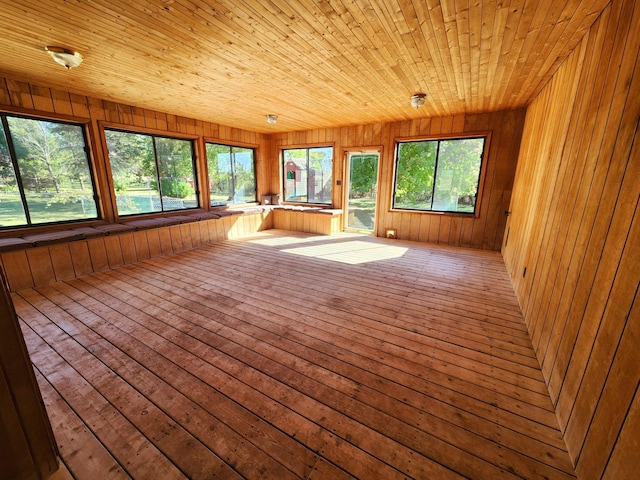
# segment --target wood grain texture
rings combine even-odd
[[[524,108],[541,90],[584,35],[609,0],[550,0],[503,2],[469,2],[409,0],[347,1],[220,0],[216,1],[95,0],[88,4],[73,2],[13,0],[0,11],[0,27],[5,33],[0,39],[0,58],[21,58],[21,62],[0,61],[0,69],[20,80],[35,83],[25,92],[20,84],[11,89],[12,102],[24,107],[64,113],[81,111],[69,107],[68,92],[51,95],[47,87],[108,100],[104,105],[107,119],[119,118],[122,122],[190,133],[199,129],[198,119],[216,123],[213,134],[240,141],[243,129],[267,133],[323,129],[346,125],[357,127],[366,138],[374,137],[374,123],[404,121],[426,116],[454,118],[456,114]],[[42,48],[48,41],[81,51],[87,61],[69,72],[52,62]],[[416,111],[409,104],[410,95],[422,91],[428,94],[425,106]],[[265,114],[279,114],[277,125],[266,124]],[[149,109],[170,113],[153,116],[144,112]],[[311,143],[316,134],[310,133],[301,143]]]
[[[281,170],[279,156],[280,149],[288,145],[324,144],[334,146],[334,179],[342,179],[344,175],[342,158],[343,149],[375,146],[381,149],[379,210],[377,234],[383,236],[385,228],[398,228],[399,238],[495,250],[500,248],[506,220],[504,212],[509,201],[524,118],[524,110],[494,112],[490,114],[471,114],[440,118],[424,118],[398,123],[382,123],[272,135],[266,135],[199,122],[187,118],[171,116],[157,112],[141,112],[156,119],[153,130],[168,133],[191,133],[197,135],[198,169],[200,179],[206,179],[206,164],[203,143],[204,139],[222,143],[235,141],[241,144],[255,146],[258,197],[263,193],[276,193],[282,191]],[[486,171],[479,208],[479,217],[465,220],[445,215],[390,211],[391,202],[395,139],[412,135],[426,135],[475,133],[490,131],[492,138],[485,167]],[[123,127],[135,127],[141,120],[125,112],[132,112],[133,107],[86,97],[60,95],[54,88],[37,91],[91,107],[89,129],[98,188],[101,200],[100,208],[106,220],[115,221],[117,217],[101,125],[97,122],[106,120]],[[131,260],[134,255],[129,241],[124,245],[126,258],[117,252],[112,241],[106,240],[108,263],[113,266]],[[331,219],[331,228],[308,225],[303,224],[287,227],[300,231],[340,231],[339,220]],[[187,248],[193,237],[191,233],[184,231],[173,235],[174,248]],[[224,234],[231,237],[241,235],[246,226],[244,221],[239,224],[229,224]],[[342,187],[334,185],[332,202],[334,207],[341,208],[343,200]],[[25,95],[32,95],[30,85],[5,79],[5,86],[13,85]],[[170,242],[164,240],[163,252],[168,254]],[[46,115],[46,111],[29,109],[29,113]],[[158,118],[171,118],[171,123],[157,122]],[[202,203],[207,203],[203,190]],[[178,244],[183,238],[188,243]],[[11,108],[17,104],[13,99]],[[249,219],[248,229],[252,230]]]
[[[58,468],[58,453],[50,423],[43,405],[25,343],[21,333],[19,322],[7,286],[4,274],[0,268],[0,336],[0,407],[2,418],[0,433],[0,463],[2,467],[1,474],[3,478],[49,478]]]
[[[271,215],[275,212],[260,212],[223,218],[208,220],[101,237],[27,249],[0,253],[0,259],[6,273],[10,290],[15,292],[26,288],[46,286],[53,283],[160,256],[168,255],[214,243],[227,237],[240,238],[272,227],[273,221]],[[314,217],[324,217],[317,220],[313,232],[327,235],[340,231],[340,224],[332,216],[316,214],[308,214]]]
[[[312,139],[323,137],[325,145],[334,147],[334,179],[344,179],[344,151],[360,148],[381,148],[378,200],[377,236],[384,236],[385,228],[396,228],[400,239],[428,242],[493,250],[500,250],[506,222],[505,211],[510,199],[525,114],[524,109],[483,114],[472,114],[440,118],[425,118],[411,121],[308,131]],[[396,139],[411,135],[420,136],[474,133],[491,131],[491,139],[484,167],[486,171],[477,219],[440,214],[392,211],[394,155]],[[303,131],[279,134],[274,134],[276,150],[271,153],[272,172],[280,165],[281,149],[293,146],[304,146]],[[334,207],[343,208],[344,185],[338,185],[334,182],[332,195]],[[282,172],[271,180],[271,191],[282,191]],[[374,137],[365,133],[373,130],[374,125],[379,133]],[[297,229],[283,223],[279,227]],[[455,221],[455,229],[451,229],[451,223]]]
[[[639,466],[628,452],[639,444],[640,435],[625,425],[636,423],[633,407],[640,378],[640,368],[629,344],[636,337],[640,317],[637,306],[640,271],[638,244],[640,237],[640,143],[638,135],[638,120],[640,116],[640,74],[637,69],[640,47],[640,8],[635,1],[619,0],[609,5],[549,84],[528,109],[509,220],[503,253],[572,458],[581,478],[599,478],[606,472],[630,478]]]
[[[0,77],[0,110],[53,118],[58,114],[65,115],[63,119],[87,124],[89,142],[91,149],[91,160],[96,179],[96,186],[100,199],[99,207],[103,218],[110,222],[117,221],[116,204],[112,181],[109,177],[109,166],[102,122],[108,122],[110,126],[141,131],[148,128],[150,133],[170,135],[175,134],[191,135],[194,140],[197,159],[197,175],[201,185],[207,185],[207,164],[204,145],[204,140],[224,144],[236,144],[255,149],[257,195],[270,193],[271,177],[271,165],[266,162],[266,157],[270,152],[267,141],[267,135],[238,129],[223,128],[219,125],[156,111],[79,95],[70,95],[54,88],[42,88],[26,82],[18,82],[9,78]],[[205,210],[209,209],[208,189],[200,188],[200,204]],[[58,104],[67,102],[64,108],[60,107],[56,110],[48,106],[54,101]],[[47,229],[37,226],[31,229],[35,232]],[[171,122],[157,120],[170,118]],[[48,101],[43,101],[45,95]]]
[[[271,230],[245,239],[224,241],[160,258],[155,258],[13,295],[53,419],[67,418],[76,429],[81,421],[89,436],[86,451],[64,434],[59,439],[63,459],[77,479],[82,479],[82,458],[116,478],[122,470],[136,478],[152,478],[163,471],[164,478],[211,478],[212,471],[226,478],[515,478],[575,479],[537,362],[499,253],[389,240],[343,233],[331,237]],[[299,288],[313,281],[314,288]]]

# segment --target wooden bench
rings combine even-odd
[[[342,230],[342,210],[336,209],[328,209],[320,207],[314,207],[281,205],[273,207],[273,228],[287,230],[299,231],[326,235],[330,235],[338,232]]]
[[[27,288],[38,287],[154,257],[173,254],[226,239],[245,237],[262,230],[277,228],[330,235],[340,230],[341,211],[309,207],[274,206],[270,205],[218,210],[207,212],[183,212],[173,215],[148,218],[139,218],[118,223],[78,227],[42,233],[0,238],[0,265],[4,268],[10,291],[15,292]]]

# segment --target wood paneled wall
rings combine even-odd
[[[115,218],[115,203],[107,175],[107,165],[98,122],[102,121],[127,127],[149,129],[158,133],[181,134],[197,137],[195,147],[200,160],[198,175],[202,182],[206,181],[205,175],[204,139],[232,144],[238,144],[256,147],[256,171],[258,198],[268,190],[271,172],[267,170],[265,155],[269,152],[266,135],[194,119],[79,95],[18,81],[8,78],[0,77],[0,110],[9,110],[14,112],[45,116],[53,114],[73,117],[79,121],[90,120],[89,131],[94,163],[98,179],[98,190],[105,220],[112,222]],[[203,208],[207,209],[208,199],[202,198]]]
[[[640,116],[640,4],[632,0],[613,0],[556,75],[527,110],[527,115],[503,253],[529,329],[571,455],[580,478],[636,478],[640,469],[640,301],[640,136],[637,129]]]
[[[320,214],[307,211],[300,211],[284,209],[276,209],[272,211],[273,219],[273,228],[285,230],[289,230],[326,235],[330,235],[342,231],[342,215],[338,214],[334,215]]]
[[[524,109],[489,113],[460,115],[440,118],[425,118],[409,121],[275,134],[272,146],[274,150],[269,157],[272,162],[272,191],[281,191],[282,174],[279,170],[280,149],[290,146],[319,145],[334,145],[334,166],[333,205],[338,208],[343,208],[343,185],[338,186],[335,181],[344,179],[344,157],[347,150],[369,147],[381,148],[380,179],[378,194],[378,209],[377,236],[383,236],[386,228],[396,228],[401,239],[495,250],[500,250],[506,222],[505,212],[508,208],[525,115]],[[491,131],[491,141],[486,169],[484,188],[478,217],[429,213],[391,211],[395,139],[399,138],[481,132]]]
[[[45,286],[59,281],[63,281],[100,271],[157,257],[176,253],[212,244],[223,240],[249,236],[261,230],[273,228],[272,212],[259,212],[149,229],[51,245],[5,252],[0,253],[0,266],[4,269],[10,292],[16,292],[22,289]]]
[[[36,479],[49,478],[58,468],[58,451],[48,417],[38,387],[16,314],[6,284],[3,272],[0,267],[0,458],[0,477],[4,479]]]
[[[193,119],[69,93],[6,78],[0,77],[0,109],[46,116],[52,114],[69,116],[90,121],[90,134],[104,218],[108,221],[116,221],[115,202],[107,173],[108,169],[98,122],[102,121],[133,128],[144,128],[160,132],[183,134],[197,137],[197,150],[203,159],[203,138],[224,142],[256,145],[258,195],[281,192],[282,188],[279,153],[282,146],[332,144],[335,148],[333,207],[342,208],[343,187],[335,185],[335,180],[343,178],[344,150],[372,146],[381,148],[381,180],[379,188],[379,214],[377,234],[383,236],[385,228],[397,228],[399,238],[413,240],[496,250],[500,248],[506,221],[504,213],[509,203],[524,118],[524,110],[506,111],[439,118],[425,118],[402,122],[374,124],[268,135],[251,132]],[[471,133],[492,131],[479,218],[451,215],[391,211],[392,184],[395,138],[404,137]],[[199,164],[201,181],[205,181],[203,164]]]

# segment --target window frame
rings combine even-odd
[[[15,231],[31,231],[35,230],[42,231],[47,231],[59,226],[70,225],[99,223],[104,221],[104,208],[101,202],[101,186],[95,164],[93,138],[90,132],[91,120],[84,118],[78,118],[73,116],[53,113],[28,111],[3,107],[0,111],[0,123],[5,132],[9,153],[23,209],[28,206],[15,149],[13,136],[9,130],[7,136],[8,117],[63,124],[79,127],[82,135],[89,179],[91,180],[92,192],[91,198],[94,202],[96,210],[96,217],[33,223],[28,208],[24,210],[27,223],[16,225],[0,226],[0,234]]]
[[[480,131],[478,132],[468,132],[452,134],[438,134],[414,137],[399,137],[394,139],[394,155],[392,160],[393,164],[391,175],[391,191],[389,212],[399,212],[423,214],[453,216],[460,216],[466,218],[474,217],[479,219],[488,160],[490,156],[491,131]],[[453,140],[476,139],[479,138],[485,138],[478,178],[478,185],[475,204],[473,212],[464,212],[416,209],[399,207],[395,206],[396,189],[398,166],[398,156],[400,144],[405,143],[428,141],[440,141]],[[437,163],[437,157],[434,168],[434,190],[436,185]]]
[[[207,203],[210,209],[218,209],[228,207],[235,207],[241,205],[249,205],[259,203],[257,161],[259,146],[252,144],[248,144],[237,142],[229,142],[229,141],[205,137],[203,138],[204,148],[204,177],[206,181],[206,195]],[[255,198],[253,201],[241,203],[233,203],[222,205],[211,205],[211,190],[209,184],[209,170],[207,150],[207,144],[213,144],[232,148],[249,149],[253,150],[253,170],[254,176]],[[234,180],[234,191],[235,189],[235,178]]]
[[[120,218],[133,219],[137,217],[143,217],[164,216],[196,211],[204,209],[203,202],[201,170],[198,166],[200,147],[200,136],[184,134],[177,132],[140,127],[133,127],[129,125],[100,121],[99,128],[102,143],[105,162],[105,173],[111,194],[111,207],[116,221]],[[106,133],[108,130],[137,135],[144,135],[152,137],[157,178],[160,172],[155,143],[155,138],[164,138],[172,140],[185,140],[190,142],[194,184],[194,194],[197,201],[197,206],[188,208],[161,210],[157,211],[122,214],[118,211],[117,197]]]
[[[280,171],[282,194],[282,201],[284,204],[310,206],[320,206],[326,208],[334,204],[333,199],[335,191],[334,187],[335,175],[335,167],[336,149],[334,143],[321,143],[317,144],[289,145],[280,147],[279,157],[280,161]],[[324,148],[332,148],[331,163],[332,178],[331,183],[331,200],[327,203],[323,203],[304,201],[286,201],[285,183],[287,179],[285,169],[286,168],[285,155],[285,150],[304,150],[321,149]],[[307,154],[307,170],[308,168],[308,152]],[[307,178],[307,190],[308,188],[308,184],[309,178]]]

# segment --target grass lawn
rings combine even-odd
[[[145,185],[131,186],[124,192],[117,192],[117,205],[119,215],[130,215],[162,211],[159,201],[159,195],[158,191],[147,188],[146,183]],[[183,199],[173,199],[164,205],[164,210],[174,210],[186,208],[194,208],[198,207],[195,192]]]
[[[95,205],[93,200],[85,200],[83,210],[83,203],[79,200],[66,203],[55,202],[53,197],[49,194],[28,194],[27,199],[32,223],[35,224],[97,218]],[[4,227],[19,226],[26,225],[26,218],[24,214],[20,196],[16,193],[0,193],[0,226]]]

